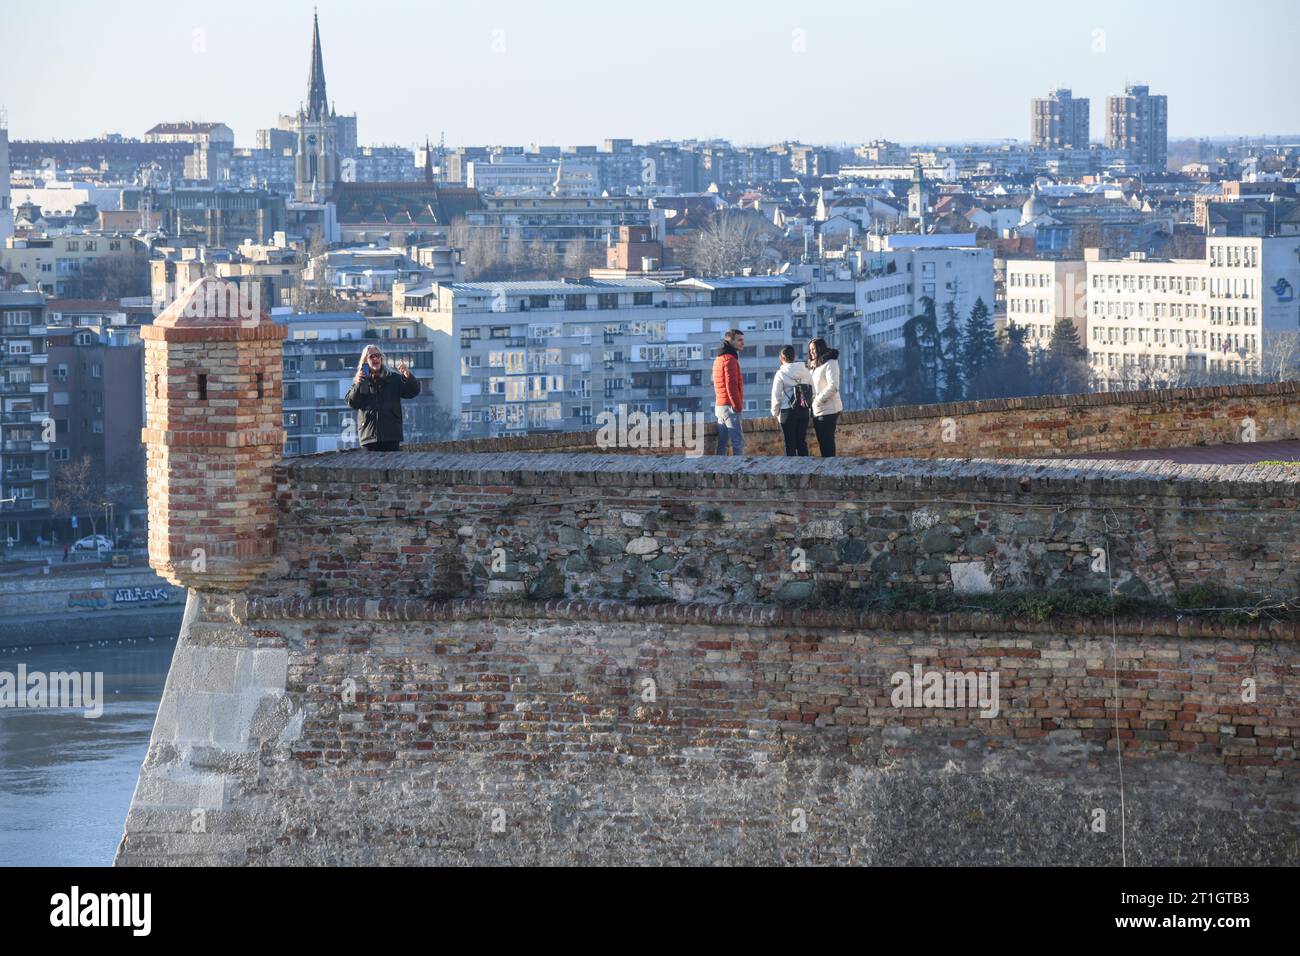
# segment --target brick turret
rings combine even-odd
[[[241,291],[235,283],[207,277],[187,288],[141,335],[145,342],[146,425],[141,436],[147,447],[150,565],[173,584],[201,590],[239,590],[268,566],[275,551],[275,510],[272,465],[282,457],[282,342],[287,329],[272,322],[258,306],[254,288]]]

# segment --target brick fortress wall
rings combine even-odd
[[[242,593],[194,593],[118,859],[119,864],[511,862],[736,863],[1119,863],[1122,831],[1129,863],[1296,863],[1300,655],[1296,625],[1227,625],[1189,619],[1016,621],[985,613],[889,614],[819,604],[838,587],[884,580],[942,589],[1043,584],[1163,595],[1196,580],[1295,593],[1299,477],[1285,469],[1067,462],[969,463],[630,460],[620,457],[338,453],[277,466],[278,561]],[[999,707],[893,706],[894,674],[913,670],[998,675]],[[1109,573],[1092,569],[1095,547],[1107,549]],[[1125,758],[1122,813],[1118,747]],[[794,570],[795,546],[811,565]]]
[[[843,412],[837,427],[837,452],[842,456],[865,457],[956,458],[1057,457],[1115,451],[1300,438],[1300,382],[1277,383],[1003,399]],[[549,451],[601,451],[596,430],[446,442],[412,448],[452,452]],[[751,455],[783,455],[780,429],[767,413],[764,394],[762,416],[750,413],[745,422],[746,452]],[[708,414],[705,425],[705,449],[713,449],[717,427]],[[663,454],[664,448],[609,448],[620,453]],[[813,455],[819,454],[811,428],[808,442]]]

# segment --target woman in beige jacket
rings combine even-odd
[[[812,422],[822,457],[836,457],[835,430],[839,414],[843,408],[840,393],[841,378],[837,350],[830,347],[824,338],[819,337],[810,342],[808,348],[813,387]]]

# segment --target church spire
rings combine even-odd
[[[319,33],[318,16],[314,11],[313,18],[313,35],[307,106],[307,115],[309,119],[320,120],[330,115],[326,95],[326,88]]]

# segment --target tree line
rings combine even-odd
[[[1028,329],[1011,323],[997,332],[988,306],[980,297],[963,321],[953,301],[944,306],[942,319],[937,315],[934,301],[928,297],[922,299],[922,312],[903,325],[903,346],[895,363],[877,373],[880,402],[883,406],[923,404],[1046,394],[1062,394],[1088,391],[1089,379],[1087,353],[1071,320],[1057,322],[1047,348],[1027,345]]]

